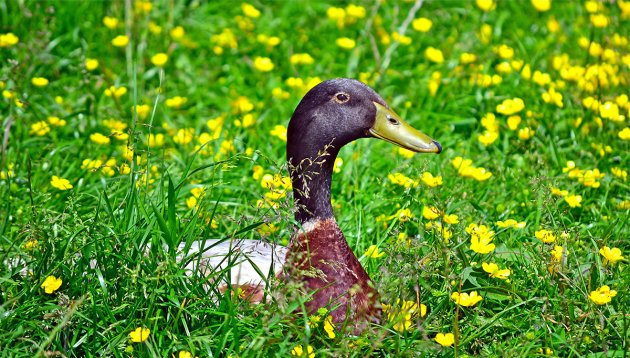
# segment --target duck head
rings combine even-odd
[[[332,207],[330,203],[330,190],[333,165],[340,148],[356,139],[374,137],[385,140],[415,152],[430,153],[440,153],[442,148],[439,143],[412,127],[396,114],[378,94],[366,85],[356,80],[340,78],[323,82],[311,89],[303,98],[295,110],[288,127],[287,138],[287,155],[297,209],[296,220],[301,223],[314,219],[327,219],[333,216]]]

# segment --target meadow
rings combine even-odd
[[[477,0],[340,2],[336,1],[237,2],[227,1],[0,1],[0,114],[0,357],[94,357],[169,357],[498,356],[625,357],[630,349],[630,277],[628,273],[630,194],[628,182],[630,127],[630,1]],[[329,324],[324,311],[306,318],[293,312],[303,304],[280,286],[266,305],[252,305],[235,289],[210,300],[205,277],[187,276],[174,253],[178,244],[206,238],[242,238],[266,240],[286,245],[295,228],[285,152],[287,123],[300,99],[315,84],[332,77],[353,77],[373,87],[403,119],[440,142],[445,150],[440,155],[416,154],[375,139],[361,139],[343,149],[336,163],[331,196],[339,225],[381,294],[385,320],[369,334],[355,337]]]

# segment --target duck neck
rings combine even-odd
[[[295,205],[297,209],[295,213],[295,219],[301,224],[311,221],[325,220],[333,217],[333,211],[331,203],[331,185],[334,163],[338,153],[338,149],[328,145],[325,149],[314,155],[289,157],[289,169],[291,176]]]

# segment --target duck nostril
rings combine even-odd
[[[400,122],[396,119],[392,117],[390,117],[388,116],[387,118],[390,123],[394,125],[398,125],[399,123]]]

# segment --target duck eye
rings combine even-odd
[[[390,123],[394,125],[399,125],[400,123],[396,118],[389,116],[388,115],[387,119],[389,122]]]
[[[336,102],[342,104],[348,102],[350,99],[349,95],[343,92],[339,92],[341,93],[334,94],[336,95],[333,97]]]

